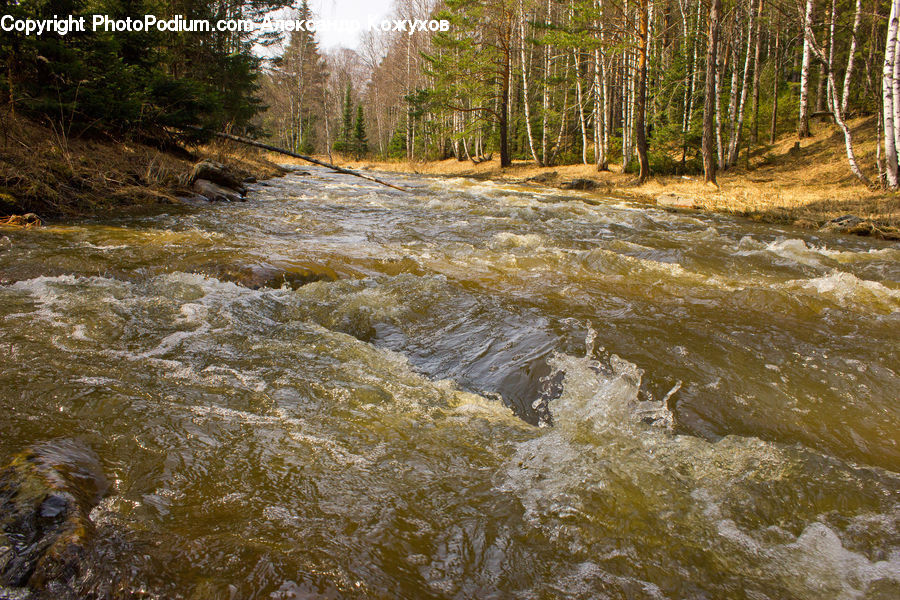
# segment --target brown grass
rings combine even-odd
[[[600,195],[621,195],[652,203],[664,192],[686,198],[698,209],[730,213],[766,222],[789,223],[806,227],[817,227],[829,220],[849,213],[872,220],[880,227],[900,227],[900,196],[878,189],[867,188],[852,175],[848,166],[842,134],[833,124],[813,122],[813,137],[802,141],[796,150],[796,135],[785,135],[774,144],[762,146],[754,151],[749,159],[744,151],[738,166],[719,174],[717,187],[705,184],[702,177],[655,176],[639,186],[635,175],[622,173],[620,167],[612,165],[612,171],[599,173],[593,165],[565,165],[541,168],[530,161],[517,161],[509,168],[501,169],[498,159],[478,164],[453,159],[436,162],[393,162],[349,161],[343,164],[355,168],[369,168],[390,171],[517,181],[547,173],[546,185],[556,185],[574,178],[589,178],[601,184]],[[874,117],[854,119],[849,124],[852,130],[857,158],[864,172],[874,181],[878,176],[875,167],[876,133]]]
[[[256,151],[225,142],[188,150],[176,155],[141,143],[69,139],[57,128],[47,128],[23,118],[14,119],[4,113],[0,127],[0,215],[34,212],[43,217],[88,215],[111,209],[177,202],[179,197],[192,194],[186,185],[193,163],[203,158],[211,158],[227,165],[242,176],[253,176],[261,179],[276,176],[283,171]]]

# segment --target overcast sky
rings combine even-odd
[[[392,0],[309,0],[309,5],[319,19],[330,20],[358,20],[364,27],[370,19],[379,21],[387,16],[391,12]],[[344,47],[356,49],[359,42],[359,32],[354,33],[321,31],[316,34],[322,49]]]

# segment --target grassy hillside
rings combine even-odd
[[[784,136],[771,145],[762,146],[754,151],[748,161],[745,150],[737,167],[719,173],[719,188],[704,184],[702,176],[654,176],[641,186],[637,184],[635,174],[622,173],[620,165],[613,165],[610,172],[598,173],[593,165],[566,165],[541,168],[530,161],[516,161],[509,169],[501,169],[497,159],[475,165],[468,161],[462,162],[454,160],[426,163],[395,162],[391,163],[355,162],[352,166],[458,176],[469,176],[502,180],[520,180],[541,175],[545,184],[552,185],[576,178],[590,178],[601,185],[599,193],[618,193],[653,202],[663,193],[675,194],[690,200],[697,208],[731,213],[769,222],[789,223],[807,227],[816,227],[833,218],[849,213],[872,220],[882,227],[900,227],[900,195],[862,185],[850,172],[845,153],[843,136],[835,125],[813,121],[813,137],[803,140],[797,148],[797,138],[793,134]],[[873,181],[877,179],[876,161],[876,123],[873,117],[850,120],[857,157],[862,169]]]
[[[282,172],[275,164],[266,160],[256,151],[225,142],[207,146],[166,152],[143,144],[126,141],[70,139],[59,128],[45,127],[25,119],[9,119],[5,117],[0,124],[0,216],[33,212],[43,218],[97,214],[108,209],[177,202],[178,197],[193,194],[186,184],[193,164],[200,159],[209,158],[225,164],[241,176],[251,176],[261,179],[278,175]]]

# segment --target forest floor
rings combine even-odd
[[[748,161],[746,150],[742,153],[737,166],[719,173],[718,187],[704,183],[702,176],[653,176],[643,184],[638,183],[636,175],[622,172],[620,165],[612,165],[609,172],[598,172],[594,166],[581,164],[539,167],[532,161],[515,161],[511,167],[501,170],[498,158],[478,164],[453,159],[436,162],[388,162],[352,161],[347,163],[349,167],[520,182],[538,176],[542,185],[560,186],[577,178],[590,179],[598,185],[594,193],[618,195],[655,204],[664,202],[662,196],[695,209],[729,213],[765,222],[784,223],[806,228],[817,228],[832,219],[849,214],[871,221],[881,230],[895,233],[900,225],[900,195],[864,186],[850,171],[840,130],[832,124],[812,121],[813,136],[801,141],[798,149],[796,134],[783,136],[773,144],[762,145],[753,151]],[[876,123],[873,117],[850,120],[858,163],[870,179],[877,180],[876,157]]]
[[[240,177],[254,177],[261,180],[283,174],[283,170],[256,150],[228,142],[214,143],[202,147],[165,151],[140,143],[107,139],[71,139],[58,128],[44,126],[23,118],[12,118],[6,113],[0,117],[0,216],[34,212],[41,218],[97,215],[110,209],[130,210],[160,203],[177,203],[179,198],[194,196],[187,182],[193,166],[198,160],[209,159],[222,163]]]

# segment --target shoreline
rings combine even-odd
[[[0,226],[21,227],[20,221],[32,214],[42,221],[97,216],[114,212],[141,210],[164,204],[187,204],[198,194],[191,178],[194,168],[205,160],[220,163],[239,180],[263,180],[284,175],[285,171],[257,150],[230,143],[213,142],[200,146],[164,149],[129,140],[67,138],[28,119],[19,118],[6,123],[0,130]]]
[[[620,165],[611,165],[608,171],[598,172],[595,165],[576,164],[540,167],[532,161],[516,160],[511,167],[501,168],[497,159],[476,164],[454,159],[426,162],[333,159],[338,164],[355,170],[446,177],[462,177],[502,183],[581,191],[585,197],[610,195],[670,210],[693,210],[726,214],[760,222],[859,235],[895,241],[900,240],[900,194],[863,187],[848,171],[839,138],[831,126],[820,126],[818,134],[798,145],[793,135],[758,150],[736,167],[720,173],[718,187],[704,183],[698,175],[655,175],[640,185],[635,174],[623,173]],[[190,204],[197,193],[189,179],[194,166],[205,159],[221,163],[243,180],[264,180],[285,174],[280,164],[305,165],[309,163],[220,139],[199,147],[162,150],[131,141],[63,139],[45,127],[23,118],[7,125],[0,147],[0,226],[25,226],[25,217],[61,219],[98,215],[113,211],[134,211],[162,204]],[[874,126],[871,117],[854,120],[862,157],[875,153]]]
[[[541,167],[531,160],[514,160],[512,166],[502,169],[497,158],[477,164],[453,159],[425,162],[335,159],[342,165],[353,169],[471,178],[508,183],[523,183],[567,189],[580,189],[619,196],[672,210],[696,210],[727,214],[765,223],[794,226],[811,231],[850,215],[856,217],[856,227],[845,227],[841,232],[900,241],[900,194],[886,190],[866,188],[852,175],[847,165],[842,134],[833,124],[816,123],[813,136],[798,142],[794,134],[783,136],[773,144],[761,145],[748,156],[745,152],[736,166],[718,173],[718,187],[704,183],[702,175],[652,175],[644,184],[638,184],[636,174],[622,172],[621,165],[610,165],[610,170],[599,172],[594,164],[575,164]],[[872,178],[878,146],[874,117],[862,117],[848,121],[853,133],[857,157]],[[577,180],[587,181],[578,188]]]
[[[849,186],[842,183],[816,186],[815,191],[807,189],[799,193],[793,185],[770,181],[754,181],[752,171],[727,172],[721,176],[719,187],[703,183],[702,177],[665,175],[652,177],[643,184],[638,184],[636,176],[613,166],[611,171],[597,172],[593,165],[562,165],[551,167],[539,167],[528,161],[515,161],[512,167],[502,170],[495,160],[487,164],[461,163],[473,168],[447,168],[448,161],[416,163],[376,161],[350,161],[341,164],[353,169],[445,177],[460,177],[478,180],[611,195],[673,211],[698,211],[731,215],[762,223],[793,226],[810,231],[830,227],[832,231],[893,241],[900,241],[900,198],[890,192]],[[837,227],[841,220],[853,216],[852,227]]]

